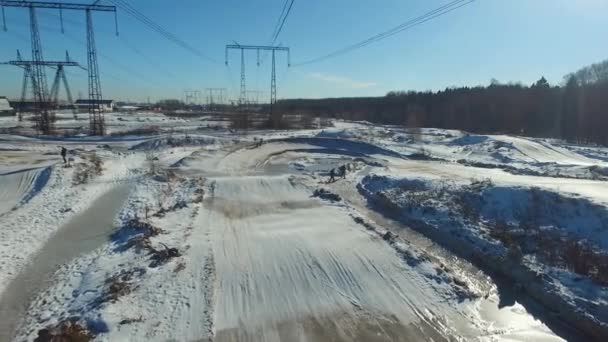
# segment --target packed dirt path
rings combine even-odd
[[[2,318],[0,322],[0,341],[9,341],[13,335],[15,327],[20,317],[26,312],[29,301],[36,293],[48,287],[51,276],[60,266],[81,255],[91,251],[107,242],[108,237],[114,226],[113,222],[114,218],[126,199],[129,191],[128,185],[119,185],[98,198],[89,209],[71,219],[68,223],[61,227],[56,234],[51,237],[34,257],[32,261],[9,285],[0,298],[0,314]]]
[[[320,187],[349,192],[356,197],[356,182],[346,179],[335,185],[325,184],[325,171],[345,163],[358,163],[363,166],[351,172],[365,174],[367,165],[380,165],[395,154],[371,145],[334,140],[306,138],[278,140],[255,146],[244,143],[215,149],[168,149],[157,154],[159,165],[181,177],[185,190],[190,183],[205,193],[200,202],[190,202],[152,221],[167,231],[151,239],[177,247],[184,254],[161,267],[150,268],[147,254],[123,250],[109,242],[93,252],[88,251],[105,241],[83,249],[75,249],[60,261],[70,264],[55,288],[46,291],[48,297],[31,302],[31,292],[10,303],[25,308],[32,303],[39,303],[32,313],[28,312],[18,336],[32,336],[40,326],[40,316],[75,315],[94,317],[107,328],[95,331],[98,340],[260,341],[498,341],[559,341],[563,340],[516,302],[499,310],[495,293],[478,293],[462,284],[476,281],[470,274],[454,274],[402,241],[386,239],[380,233],[383,222],[343,200],[333,201],[312,196]],[[151,204],[156,197],[147,187],[164,183],[143,175],[134,184],[126,205],[120,203],[127,193],[112,197],[105,213],[109,222],[120,212],[143,203]],[[133,290],[112,302],[90,306],[104,289],[103,283],[108,276],[136,266],[142,270],[141,279],[133,279]],[[103,212],[86,210],[78,218],[76,229],[90,221],[102,222],[97,216]],[[64,247],[59,241],[50,239],[40,253]],[[24,270],[19,280],[30,274],[41,275],[48,282],[48,271]],[[187,191],[170,193],[188,202]],[[141,160],[144,152],[133,152],[129,158]],[[54,293],[68,294],[74,300],[58,298]],[[127,323],[120,323],[126,316],[135,318]],[[72,263],[66,259],[82,257]]]
[[[249,177],[216,179],[214,192],[207,204],[208,215],[202,224],[211,227],[215,265],[218,282],[215,318],[216,341],[257,341],[320,340],[343,341],[360,340],[373,341],[400,340],[407,336],[413,339],[433,336],[434,340],[442,340],[439,326],[434,326],[428,313],[441,309],[441,299],[433,295],[428,283],[417,274],[405,268],[396,254],[379,239],[373,239],[361,230],[352,219],[338,207],[320,204],[305,191],[291,184],[286,177]]]
[[[271,164],[275,157],[284,165],[290,160],[290,151],[316,147],[279,143],[270,143],[259,148],[245,148],[231,152],[221,160],[208,180],[211,187],[194,228],[205,231],[209,238],[213,264],[207,276],[213,279],[212,296],[206,303],[212,307],[206,320],[213,322],[214,341],[411,341],[426,340],[441,341],[492,340],[498,337],[517,340],[556,341],[561,339],[521,309],[501,313],[496,309],[484,317],[478,310],[479,301],[461,301],[449,286],[421,271],[421,266],[411,265],[389,244],[379,236],[371,233],[354,220],[353,210],[343,203],[333,203],[312,197],[311,182],[303,182],[283,165]],[[510,318],[502,321],[501,316]]]

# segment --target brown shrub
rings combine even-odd
[[[608,286],[608,255],[605,255],[593,250],[589,245],[582,241],[567,241],[563,250],[563,259],[569,269],[579,274],[584,275],[604,286]]]
[[[178,273],[185,269],[186,266],[184,262],[179,262],[175,268],[174,271],[174,273]]]
[[[164,249],[158,250],[150,247],[150,251],[152,255],[151,259],[152,261],[148,267],[154,268],[162,265],[168,262],[170,259],[181,256],[181,254],[177,248],[170,248],[163,244]]]
[[[151,224],[150,223],[139,220],[139,218],[134,218],[130,220],[125,224],[125,228],[128,229],[142,230],[143,231],[143,235],[147,237],[154,236],[158,235],[163,232],[160,228],[156,227]]]
[[[494,225],[490,227],[490,231],[489,233],[491,237],[501,242],[508,248],[517,244],[517,242],[514,237],[509,228],[508,224],[503,220],[497,220]]]
[[[106,279],[105,284],[105,290],[101,302],[111,301],[114,302],[119,298],[130,293],[132,290],[132,280],[135,275],[140,276],[145,273],[145,269],[139,268],[135,268],[127,271],[124,270]]]
[[[92,341],[94,337],[87,329],[76,322],[68,321],[63,321],[52,327],[44,328],[38,331],[38,337],[33,340],[36,342],[85,342]]]
[[[73,176],[72,183],[75,185],[79,185],[87,183],[93,178],[102,174],[103,170],[103,160],[100,158],[95,153],[91,153],[87,158],[84,158],[84,161],[76,164],[75,169]]]

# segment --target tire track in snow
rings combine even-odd
[[[205,240],[207,241],[209,248],[202,267],[203,271],[201,280],[202,284],[204,306],[202,319],[209,341],[213,341],[214,333],[214,324],[216,277],[216,270],[213,247],[210,236],[209,225],[205,225]],[[214,180],[209,187],[209,200],[213,202],[215,195],[215,188],[216,184]],[[202,205],[198,205],[197,208],[200,209]],[[203,199],[203,204],[205,200]]]
[[[214,332],[214,310],[215,304],[216,272],[215,261],[213,256],[213,252],[211,247],[209,254],[205,259],[203,266],[203,289],[204,303],[203,316],[204,324],[210,340],[213,340]]]

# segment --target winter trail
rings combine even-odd
[[[437,341],[447,332],[429,322],[421,312],[445,311],[444,298],[436,298],[428,284],[421,276],[405,268],[397,255],[379,239],[372,239],[339,207],[322,204],[311,199],[305,190],[290,183],[287,177],[246,177],[217,179],[214,196],[207,201],[205,208],[209,213],[201,224],[210,227],[218,283],[215,321],[216,341],[276,341],[299,340],[318,341],[383,340],[401,340],[406,336],[421,338],[432,336]]]

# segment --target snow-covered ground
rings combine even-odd
[[[608,197],[601,171],[606,166],[605,149],[522,137],[469,135],[458,131],[423,129],[413,132],[396,127],[382,127],[361,123],[335,122],[335,128],[320,130],[231,132],[225,129],[200,127],[200,120],[170,119],[154,113],[124,114],[108,114],[110,131],[128,133],[106,137],[39,138],[0,134],[0,311],[5,318],[0,325],[0,339],[31,340],[44,335],[83,337],[99,340],[260,341],[381,341],[421,340],[448,341],[554,341],[592,338],[570,328],[584,328],[585,319],[564,327],[559,319],[572,317],[559,302],[553,308],[530,291],[531,303],[509,300],[512,290],[526,291],[530,287],[506,285],[475,268],[457,248],[475,248],[502,257],[508,254],[505,237],[517,240],[509,229],[521,226],[528,208],[541,199],[535,223],[544,234],[567,239],[592,241],[595,249],[604,252],[608,246],[606,228]],[[535,250],[520,248],[522,264],[505,258],[512,267],[523,264],[543,276],[533,280],[545,289],[557,292],[583,314],[591,315],[597,325],[605,324],[606,288],[556,263],[548,265]],[[347,177],[328,183],[329,170],[347,164]],[[62,167],[57,146],[67,146],[73,167]],[[438,233],[426,235],[448,249],[426,243],[419,222]],[[82,124],[65,113],[61,125]],[[489,231],[499,223],[507,226],[500,236]],[[150,125],[159,126],[157,131],[137,131]],[[547,307],[539,315],[535,299]]]

